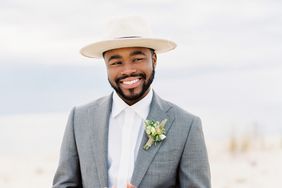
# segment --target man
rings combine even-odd
[[[183,110],[175,105],[160,98],[150,87],[153,81],[157,60],[157,53],[165,52],[175,48],[177,44],[168,40],[152,38],[150,29],[142,19],[135,17],[128,17],[113,21],[110,25],[108,39],[94,43],[82,48],[81,53],[85,56],[95,58],[104,58],[107,70],[108,80],[115,91],[110,95],[99,99],[89,104],[74,108],[69,117],[61,148],[59,165],[54,178],[53,188],[97,188],[110,187],[123,188],[127,187],[150,188],[166,188],[170,187],[193,188],[211,188],[209,166],[206,148],[199,118]]]

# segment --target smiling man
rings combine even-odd
[[[146,48],[136,47],[129,48],[122,48],[118,49],[110,50],[104,53],[104,58],[107,68],[109,82],[116,92],[128,105],[132,105],[140,100],[148,94],[150,86],[153,81],[154,77],[154,71],[157,61],[157,57],[154,50]]]
[[[174,42],[163,39],[153,38],[149,27],[141,18],[129,17],[112,21],[108,30],[109,34],[107,39],[93,43],[81,49],[82,55],[93,58],[103,58],[107,69],[108,80],[114,91],[109,96],[103,97],[91,103],[76,107],[71,112],[66,128],[61,148],[59,165],[53,181],[53,188],[102,188],[106,187],[113,188],[173,188],[210,188],[210,171],[207,153],[200,119],[175,105],[162,99],[152,90],[151,85],[154,79],[157,62],[157,54],[172,50],[177,46]]]

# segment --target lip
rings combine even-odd
[[[132,89],[136,88],[142,84],[142,82],[143,78],[139,77],[129,77],[124,79],[123,79],[119,81],[120,86],[125,89]]]

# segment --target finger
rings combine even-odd
[[[137,188],[135,186],[129,183],[127,184],[127,188]]]

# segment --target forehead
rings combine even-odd
[[[128,56],[134,52],[135,52],[139,51],[144,53],[145,54],[151,51],[150,50],[149,48],[139,47],[128,47],[124,48],[120,48],[111,50],[104,52],[104,56],[105,58],[113,55]]]

